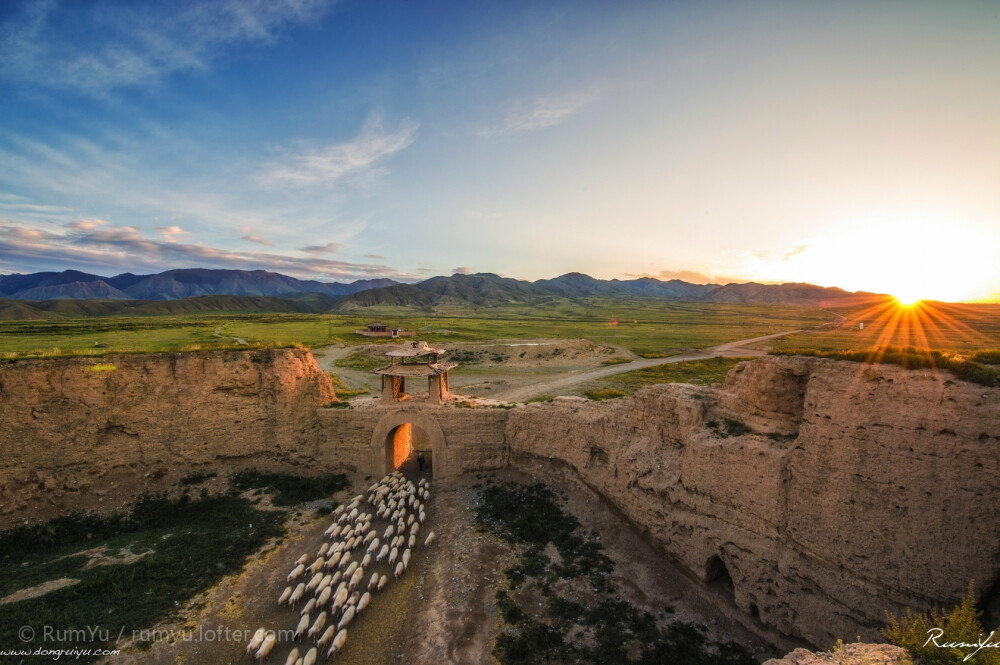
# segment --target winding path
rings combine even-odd
[[[790,330],[754,338],[728,342],[715,346],[664,358],[645,359],[589,370],[577,371],[540,381],[529,385],[521,386],[491,395],[491,399],[512,402],[520,402],[535,397],[551,394],[555,394],[568,388],[593,380],[658,365],[711,358],[719,356],[731,357],[761,356],[766,354],[765,350],[750,348],[752,344],[803,331],[799,330]]]

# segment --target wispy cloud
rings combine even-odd
[[[123,86],[150,85],[175,72],[208,68],[228,45],[272,42],[286,27],[316,19],[333,0],[208,0],[192,3],[120,3],[107,0],[71,4],[49,0],[37,2],[26,2],[20,12],[12,12],[0,28],[0,76],[55,88],[73,88],[90,94],[102,94]]]
[[[26,272],[75,268],[107,275],[124,271],[141,272],[155,272],[171,268],[204,267],[269,270],[307,279],[351,280],[384,277],[405,281],[416,277],[382,264],[339,261],[313,256],[305,257],[289,256],[276,253],[235,251],[194,243],[187,243],[148,237],[134,226],[118,226],[106,223],[96,225],[73,223],[57,229],[39,228],[14,220],[0,220],[0,264],[11,270]]]
[[[801,254],[807,251],[809,247],[809,244],[799,244],[784,253],[782,257],[782,261],[787,261],[796,255]]]
[[[169,242],[174,242],[179,238],[190,234],[180,227],[175,225],[176,226],[158,227],[155,229],[163,238]]]
[[[252,234],[248,234],[241,237],[241,239],[250,242],[252,242],[266,246],[275,246],[275,243],[257,235]]]
[[[513,104],[507,111],[503,119],[495,124],[480,129],[477,133],[481,138],[494,138],[502,135],[532,131],[557,126],[593,102],[600,96],[596,90],[553,94],[519,101]]]
[[[341,246],[339,243],[331,242],[322,245],[311,245],[300,248],[302,252],[315,255],[329,253],[334,253],[340,250]]]
[[[404,121],[395,132],[386,130],[380,117],[376,115],[367,120],[360,134],[352,140],[319,148],[307,148],[290,154],[270,166],[260,177],[261,184],[271,187],[331,185],[348,178],[376,173],[381,164],[413,143],[418,124],[410,120]]]
[[[469,274],[473,271],[469,267],[461,266],[462,267],[457,267],[450,269],[453,274],[457,273],[458,274]]]

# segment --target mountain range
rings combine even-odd
[[[107,277],[75,271],[0,275],[0,318],[41,318],[129,313],[134,315],[220,311],[253,312],[360,312],[373,307],[410,307],[428,310],[440,307],[487,307],[516,303],[533,305],[558,300],[600,297],[654,299],[727,303],[751,303],[817,305],[854,296],[868,297],[874,294],[852,294],[838,288],[799,283],[779,284],[694,284],[679,280],[660,280],[648,277],[626,280],[602,280],[580,273],[568,273],[559,277],[531,282],[484,273],[432,277],[412,285],[388,279],[361,280],[348,283],[301,280],[275,272],[210,269],[181,269],[146,275],[128,273]]]

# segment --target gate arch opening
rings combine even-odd
[[[427,433],[420,427],[408,422],[395,427],[386,435],[385,446],[385,464],[387,473],[398,469],[408,476],[412,475],[421,474],[433,477],[433,447]],[[423,457],[423,464],[422,469],[418,458]]]
[[[424,475],[430,478],[440,478],[450,473],[449,460],[444,433],[435,419],[418,411],[402,410],[387,414],[378,421],[373,432],[370,446],[371,474],[381,476],[401,467],[404,472],[411,470],[415,473],[418,471],[417,454],[422,453],[425,461]]]

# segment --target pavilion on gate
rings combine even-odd
[[[426,377],[428,381],[428,400],[434,404],[439,404],[450,398],[448,373],[457,364],[441,362],[439,358],[447,352],[443,349],[429,347],[426,342],[412,341],[384,353],[390,358],[390,364],[375,370],[374,373],[382,376],[382,391],[381,398],[383,402],[396,402],[406,400],[412,396],[406,392],[406,380],[416,381]]]

